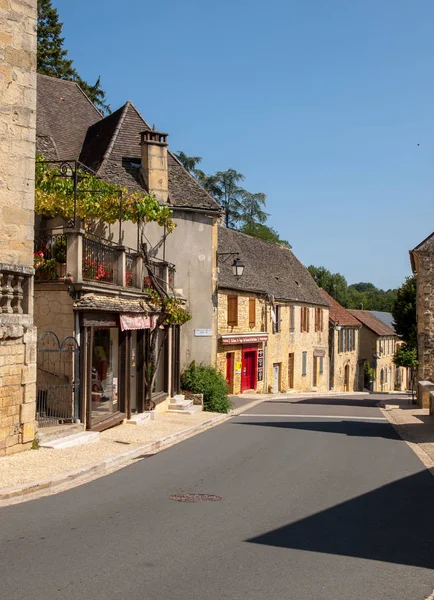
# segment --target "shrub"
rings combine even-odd
[[[194,360],[190,365],[186,367],[181,376],[181,385],[182,389],[194,393],[202,393],[204,397],[204,410],[208,411],[225,413],[229,412],[231,405],[228,395],[229,387],[223,375],[213,367],[202,364],[196,365]]]

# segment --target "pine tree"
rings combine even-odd
[[[37,68],[39,73],[67,80],[76,81],[94,104],[105,114],[110,112],[110,108],[106,101],[106,97],[105,92],[101,89],[100,76],[94,85],[90,85],[81,78],[73,66],[73,61],[67,57],[67,50],[64,49],[64,39],[61,34],[62,34],[63,23],[60,22],[58,12],[52,5],[51,0],[38,0]]]

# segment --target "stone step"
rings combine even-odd
[[[185,400],[185,395],[183,394],[175,394],[172,399],[173,400],[180,401]]]
[[[168,412],[176,414],[191,415],[198,413],[203,411],[203,406],[199,405],[192,405],[191,407],[187,409],[183,409],[179,410],[180,409],[174,409],[169,406],[169,408]]]
[[[171,398],[169,402],[169,409],[174,409],[182,411],[183,410],[187,410],[194,405],[192,400],[181,399]]]
[[[46,427],[39,427],[38,432],[39,444],[41,445],[53,440],[68,437],[77,433],[80,433],[84,431],[84,425],[80,423],[72,424],[58,425]]]
[[[132,415],[130,420],[126,420],[127,425],[128,424],[137,425],[143,425],[147,423],[151,420],[151,413],[149,412],[144,412],[146,413],[141,413]]]
[[[53,449],[62,449],[77,446],[83,445],[91,443],[96,442],[100,439],[100,432],[95,432],[86,431],[74,434],[66,437],[60,438],[53,440],[40,444],[41,447]]]

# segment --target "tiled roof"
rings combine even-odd
[[[387,336],[396,335],[395,331],[381,320],[374,316],[370,311],[364,310],[354,310],[350,309],[351,314],[357,318],[361,323],[371,330],[376,334],[380,336]]]
[[[108,297],[96,294],[86,294],[74,303],[74,309],[83,310],[117,312],[127,312],[146,313],[146,314],[154,312],[143,300],[138,300],[124,299],[116,297]]]
[[[45,142],[45,147],[51,150],[50,159],[69,160],[78,159],[87,130],[93,124],[102,119],[102,116],[84,93],[76,82],[68,81],[37,74],[37,102],[36,131],[37,137],[50,138],[53,142],[48,147]],[[38,149],[43,152],[44,148],[43,143],[38,143]],[[56,156],[54,159],[52,149],[56,148]]]
[[[124,106],[89,129],[80,158],[81,162],[98,171],[99,175],[115,184],[125,186],[135,191],[143,188],[142,182],[138,168],[141,162],[140,132],[151,128],[129,100]],[[169,150],[168,155],[169,203],[174,206],[207,209],[215,211],[221,211],[221,207],[199,184],[185,169]]]
[[[221,226],[218,233],[218,244],[220,252],[239,252],[239,258],[245,265],[244,273],[237,281],[232,272],[232,256],[226,260],[223,256],[218,263],[219,268],[218,287],[242,291],[266,294],[274,296],[276,300],[283,300],[320,305],[328,307],[329,303],[323,295],[306,268],[299,262],[290,249],[283,246],[265,241]]]
[[[329,294],[325,290],[321,289],[321,291],[325,299],[329,302],[331,306],[329,316],[330,319],[334,324],[338,324],[342,326],[360,326],[360,322],[346,309],[342,306]]]
[[[369,311],[374,316],[395,331],[395,326],[394,319],[392,314],[388,312],[378,311]]]

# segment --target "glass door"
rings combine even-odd
[[[91,411],[91,425],[93,426],[102,420],[119,411],[119,329],[114,327],[95,327],[94,331],[92,352]]]

